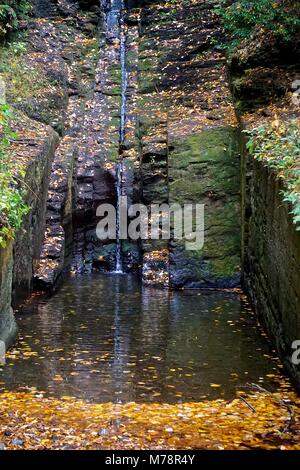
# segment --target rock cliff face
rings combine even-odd
[[[12,158],[18,157],[22,167],[21,171],[25,173],[24,183],[26,190],[26,203],[32,208],[24,220],[22,229],[18,233],[14,243],[9,242],[5,249],[0,250],[0,264],[1,268],[0,281],[0,339],[9,345],[13,339],[16,329],[12,309],[12,304],[18,304],[31,293],[33,285],[33,275],[35,266],[40,256],[41,249],[46,220],[45,221],[46,204],[51,164],[58,139],[56,132],[50,127],[31,120],[24,115],[17,113],[14,127],[18,134],[18,139],[12,146]]]
[[[300,233],[296,231],[293,224],[289,206],[283,203],[281,193],[283,186],[274,171],[268,169],[258,162],[254,162],[252,176],[250,182],[250,197],[248,211],[248,237],[246,243],[245,268],[245,285],[249,293],[259,318],[266,328],[284,363],[297,383],[300,384],[300,372],[299,367],[291,362],[292,350],[292,343],[300,338]]]
[[[11,241],[5,249],[0,248],[0,340],[4,342],[6,346],[9,346],[15,338],[17,327],[12,308],[12,297],[11,293],[12,289],[12,281],[13,259],[13,244]]]
[[[51,284],[61,273],[65,263],[65,257],[71,250],[72,233],[70,231],[73,207],[73,168],[76,157],[76,147],[73,135],[81,122],[82,115],[81,111],[82,103],[88,100],[89,94],[88,85],[94,78],[94,57],[95,39],[99,17],[99,10],[80,14],[73,2],[54,2],[46,0],[36,3],[36,18],[28,23],[31,33],[27,38],[26,49],[22,56],[18,56],[12,70],[6,67],[7,100],[15,109],[15,118],[12,126],[18,135],[11,147],[12,159],[18,158],[18,171],[25,175],[23,186],[26,190],[26,202],[31,209],[24,219],[22,228],[17,235],[14,243],[8,243],[6,248],[0,250],[0,338],[8,345],[13,341],[16,329],[12,308],[29,296],[38,277],[39,267],[45,257],[45,245],[50,237],[48,230],[44,241],[46,225],[54,228],[50,235],[55,232],[56,241],[48,259],[53,268],[51,282],[45,277],[43,286]],[[24,78],[24,64],[29,75]],[[58,135],[54,128],[63,136],[60,143]],[[60,255],[60,264],[58,270],[56,261]],[[64,251],[60,245],[62,239],[64,243]],[[60,228],[64,235],[59,239]],[[19,88],[12,84],[20,84]]]
[[[125,270],[142,268],[142,277],[146,284],[180,287],[231,287],[239,284],[240,276],[239,175],[239,160],[236,135],[236,123],[228,89],[223,56],[215,45],[220,40],[221,30],[210,6],[204,2],[184,8],[161,7],[160,2],[129,2],[126,17],[126,65],[127,75],[125,136],[121,151],[123,168],[122,194],[128,197],[129,203],[142,202],[150,209],[152,203],[205,204],[205,241],[203,250],[186,251],[185,240],[145,240],[138,244],[127,241],[122,242],[122,255]],[[97,239],[95,229],[97,222],[96,211],[99,204],[108,202],[117,205],[116,182],[116,166],[120,153],[119,143],[121,94],[120,48],[115,40],[104,36],[106,25],[103,21],[109,5],[102,1],[101,8],[92,2],[82,2],[83,12],[73,2],[44,0],[36,3],[36,19],[29,25],[32,32],[26,61],[48,80],[35,97],[27,95],[17,100],[19,109],[31,118],[50,125],[59,132],[61,139],[56,151],[57,136],[48,131],[48,140],[40,146],[41,159],[35,152],[30,152],[32,160],[27,170],[27,184],[32,190],[27,200],[33,209],[24,222],[24,231],[18,235],[15,245],[16,258],[13,281],[16,300],[22,299],[31,290],[33,274],[37,286],[48,289],[55,285],[67,265],[76,272],[93,269],[114,270],[116,255],[116,243],[112,241],[102,242]],[[46,219],[46,231],[42,234]]]
[[[34,274],[36,286],[44,290],[51,289],[55,286],[66,266],[70,265],[72,256],[73,244],[73,213],[77,217],[89,217],[93,199],[91,189],[91,182],[93,178],[94,168],[91,156],[95,150],[93,135],[100,119],[94,106],[93,94],[96,69],[99,53],[99,26],[101,22],[101,11],[99,6],[92,2],[83,2],[84,11],[81,11],[76,3],[64,1],[57,4],[47,1],[52,13],[47,15],[45,20],[37,20],[35,48],[40,48],[44,37],[51,37],[51,42],[44,49],[43,56],[46,63],[54,61],[56,65],[55,69],[57,77],[63,77],[63,80],[58,80],[55,89],[60,90],[62,94],[66,96],[65,104],[62,114],[61,138],[52,163],[46,214],[46,227],[40,259]],[[46,12],[41,4],[37,12]]]
[[[150,242],[145,245],[144,280],[155,283],[160,278],[166,283],[163,273],[167,271],[171,287],[233,287],[240,283],[240,220],[239,155],[236,122],[227,81],[224,56],[215,45],[221,40],[221,29],[210,4],[198,1],[199,4],[176,9],[170,7],[158,8],[155,4],[142,10],[141,21],[141,35],[139,51],[139,132],[141,136],[141,167],[143,198],[148,204],[152,202],[175,204],[203,204],[205,208],[205,235],[204,246],[193,251],[185,250],[185,239],[157,244]],[[160,267],[155,270],[155,259]]]
[[[24,179],[27,190],[26,201],[27,205],[31,208],[30,212],[24,218],[22,228],[17,235],[14,245],[13,293],[13,297],[14,305],[25,299],[31,293],[33,286],[33,277],[35,268],[40,256],[46,221],[46,204],[48,192],[51,166],[55,150],[58,144],[58,136],[52,128],[31,120],[25,116],[21,115],[15,119],[17,120],[15,126],[18,137],[18,139],[12,147],[13,154],[22,155],[23,164],[26,175]],[[30,130],[30,139],[27,131]],[[24,143],[25,141],[26,149],[24,149]]]
[[[270,167],[267,154],[265,161],[257,161],[245,149],[245,133],[241,138],[242,167],[243,231],[243,284],[251,300],[259,319],[277,350],[286,368],[299,387],[300,375],[299,365],[292,363],[293,341],[300,339],[300,235],[293,223],[291,212],[292,208],[283,199],[283,191],[287,190],[285,180],[281,177],[280,172]],[[263,38],[259,35],[255,44],[249,42],[234,56],[231,71],[233,93],[235,97],[242,130],[250,130],[262,124],[285,123],[300,116],[299,107],[291,98],[292,85],[299,75],[296,56],[289,51],[273,44],[272,53],[267,52]]]
[[[124,18],[126,29],[125,39],[127,84],[124,140],[120,148],[122,76],[120,62],[120,39],[116,32],[108,32],[109,24],[100,21],[101,38],[98,61],[95,72],[96,77],[89,100],[82,104],[81,122],[65,124],[65,132],[52,168],[47,217],[48,221],[41,261],[36,272],[37,283],[48,287],[55,284],[66,263],[66,231],[71,232],[71,224],[65,221],[64,207],[73,202],[74,241],[72,270],[77,271],[94,269],[113,270],[116,264],[117,243],[112,240],[100,241],[96,237],[97,207],[102,203],[118,204],[116,186],[118,161],[122,161],[122,195],[127,195],[129,204],[141,201],[150,210],[152,204],[205,204],[205,246],[195,251],[186,250],[185,240],[143,240],[139,243],[122,241],[121,254],[125,271],[136,269],[141,263],[143,280],[146,284],[179,287],[233,287],[240,283],[240,230],[239,159],[235,119],[225,72],[224,57],[214,45],[220,39],[221,29],[210,5],[201,2],[197,5],[174,10],[167,6],[162,9],[159,2],[131,2]],[[111,22],[108,2],[102,2],[103,14]],[[72,107],[65,112],[70,115]],[[71,185],[73,172],[75,176]]]

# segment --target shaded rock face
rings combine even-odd
[[[11,241],[5,249],[0,248],[0,340],[4,342],[7,348],[13,341],[17,331],[17,327],[14,318],[13,311],[11,305],[12,297],[11,299],[12,281],[13,257],[13,244]]]
[[[149,7],[142,10],[141,19],[141,35],[139,51],[139,99],[138,103],[142,192],[143,201],[149,206],[153,203],[183,204],[205,204],[205,236],[203,248],[191,251],[186,249],[185,240],[157,241],[146,241],[142,247],[144,253],[143,280],[147,283],[169,285],[173,287],[234,287],[240,284],[240,166],[237,131],[238,127],[231,102],[225,67],[225,58],[214,45],[222,39],[221,29],[210,5],[204,2],[178,9],[166,6],[161,11],[153,1]]]
[[[49,191],[47,196],[46,219],[46,228],[43,234],[43,244],[38,263],[36,264],[34,274],[36,286],[46,288],[51,288],[56,282],[63,270],[65,265],[65,261],[70,254],[70,245],[72,241],[72,223],[73,201],[73,174],[76,148],[73,142],[69,139],[65,138],[60,144],[55,154],[52,165],[49,186]]]
[[[300,381],[300,373],[299,366],[291,362],[293,351],[292,342],[300,338],[300,236],[292,220],[291,209],[283,200],[282,192],[287,190],[286,183],[279,170],[274,170],[269,167],[268,154],[264,163],[255,159],[246,150],[246,133],[241,134],[242,165],[242,180],[243,232],[242,236],[243,274],[243,286],[251,299],[257,315],[291,376],[299,387]],[[291,99],[292,85],[299,77],[299,62],[296,51],[297,39],[291,44],[282,44],[279,38],[275,38],[269,33],[258,31],[253,39],[243,42],[238,51],[233,56],[230,70],[233,94],[242,128],[249,131],[262,125],[272,126],[274,120],[285,123],[299,117],[299,105]]]
[[[35,10],[37,16],[45,18],[52,18],[62,16],[62,17],[74,14],[75,16],[78,10],[78,6],[84,10],[91,10],[95,11],[95,12],[99,10],[99,5],[101,0],[36,0]]]
[[[26,175],[25,182],[27,188],[26,203],[31,209],[29,213],[24,217],[22,228],[17,235],[14,244],[13,294],[14,304],[17,304],[30,294],[33,286],[33,278],[34,270],[40,256],[46,221],[46,204],[47,198],[51,165],[56,147],[58,143],[58,136],[53,129],[31,120],[23,116],[21,124],[29,126],[23,130],[16,124],[18,139],[27,138],[27,129],[30,129],[31,133],[30,141],[25,144],[30,146],[30,153],[24,162]],[[16,152],[24,151],[22,144],[17,141],[14,147]]]
[[[285,41],[276,36],[271,32],[266,33],[263,29],[256,31],[251,39],[244,40],[236,51],[231,55],[229,66],[231,88],[233,97],[237,111],[241,114],[248,112],[261,114],[267,120],[271,116],[273,111],[270,105],[272,102],[283,109],[278,109],[278,113],[298,112],[298,109],[293,109],[293,105],[287,95],[287,91],[293,92],[292,84],[299,78],[300,45],[300,32],[294,37],[293,41]]]
[[[70,96],[84,95],[86,91],[81,79],[82,75],[90,76],[90,80],[94,78],[94,66],[91,51],[95,46],[98,25],[101,18],[100,10],[82,12],[78,7],[78,3],[65,0],[38,0],[36,6],[36,16],[28,25],[30,34],[28,34],[27,44],[28,52],[24,58],[25,62],[30,74],[35,71],[34,78],[36,82],[42,81],[39,91],[34,97],[30,95],[15,105],[33,119],[51,125],[63,137],[66,131],[66,123],[69,119],[67,111]]]
[[[189,202],[204,204],[204,225],[205,229],[204,238],[204,245],[200,250],[187,251],[184,242],[172,242],[170,249],[170,273],[173,286],[200,287],[236,287],[240,282],[240,229],[239,166],[237,138],[237,132],[231,127],[219,127],[203,131],[199,135],[189,136],[186,140],[175,142],[169,161],[170,195],[173,203],[183,204]]]
[[[21,101],[18,106],[32,118],[51,125],[60,132],[61,139],[57,147],[57,136],[49,131],[46,140],[39,146],[40,158],[35,153],[27,169],[27,181],[34,191],[27,199],[33,209],[24,221],[25,232],[19,233],[15,246],[16,259],[13,276],[14,290],[21,299],[31,290],[33,275],[37,286],[46,289],[54,287],[67,265],[75,272],[98,270],[114,270],[116,265],[116,240],[101,241],[96,236],[97,207],[105,202],[117,206],[117,161],[122,161],[122,195],[127,195],[129,204],[141,202],[150,210],[151,204],[205,204],[205,247],[196,251],[186,251],[185,240],[143,240],[137,243],[125,240],[121,242],[122,259],[125,271],[142,269],[143,280],[147,285],[181,287],[231,287],[239,284],[239,164],[234,117],[225,75],[224,58],[213,45],[221,37],[220,28],[210,6],[203,3],[174,11],[172,6],[158,9],[158,2],[127,2],[126,25],[126,64],[127,76],[125,137],[120,147],[121,96],[120,39],[106,30],[107,2],[98,3],[79,1],[79,7],[88,9],[88,13],[81,13],[76,2],[69,1],[39,0],[36,4],[38,18],[31,25],[30,45],[35,53],[27,59],[52,75],[55,84],[51,92],[43,91],[37,101]],[[96,37],[99,44],[91,61],[86,51],[77,45]]]
[[[63,177],[61,181],[68,181],[74,174],[73,187],[70,196],[60,187],[71,187],[64,182],[56,184],[55,161],[52,171],[54,182],[50,184],[48,203],[48,224],[41,261],[36,278],[46,285],[54,284],[62,271],[67,256],[63,210],[65,197],[73,202],[73,221],[74,239],[71,270],[75,272],[89,271],[94,268],[106,271],[115,269],[117,245],[114,240],[101,241],[96,236],[97,208],[102,203],[118,204],[116,187],[117,161],[122,162],[122,195],[128,196],[128,203],[142,202],[150,209],[152,204],[205,204],[205,246],[197,251],[186,251],[185,240],[142,240],[138,243],[129,241],[121,241],[121,253],[125,271],[142,268],[142,277],[145,284],[178,287],[234,287],[240,282],[239,165],[235,120],[225,73],[224,58],[213,45],[222,33],[210,6],[203,3],[174,12],[172,6],[164,8],[163,16],[154,1],[143,5],[130,4],[125,18],[126,28],[126,65],[128,84],[126,92],[126,114],[124,142],[120,145],[121,105],[122,80],[120,62],[120,38],[117,33],[108,30],[104,20],[101,27],[103,32],[93,92],[83,108],[82,118],[76,129],[66,126],[66,134],[76,141],[76,165],[67,164],[69,177]],[[61,143],[63,151],[58,149],[57,160],[62,166],[68,152]],[[69,162],[74,161],[74,153],[70,152]],[[106,2],[102,4],[109,16]]]
[[[280,191],[284,188],[273,171],[265,167],[260,162],[254,161],[252,171],[252,176],[249,181],[249,194],[246,210],[246,223],[248,228],[245,243],[245,257],[244,268],[245,286],[252,300],[260,320],[265,326],[284,364],[298,385],[300,385],[300,373],[299,366],[291,363],[291,357],[293,352],[292,343],[300,338],[300,234],[295,229],[288,205],[282,202],[282,197]]]
[[[80,7],[88,9],[95,6],[99,6],[99,4],[101,0],[78,0]]]
[[[72,257],[73,231],[79,219],[89,218],[93,202],[89,192],[93,181],[94,167],[91,163],[91,157],[95,148],[92,144],[92,137],[93,129],[97,127],[98,116],[93,105],[94,82],[99,52],[99,32],[98,27],[101,17],[98,10],[91,13],[80,11],[76,2],[59,2],[59,7],[56,13],[56,17],[60,21],[53,21],[49,19],[45,22],[37,21],[36,37],[52,37],[52,48],[46,50],[44,54],[48,61],[53,60],[64,67],[58,69],[64,73],[67,98],[64,111],[63,128],[63,134],[53,160],[49,188],[46,217],[46,227],[40,259],[35,270],[35,283],[37,287],[44,289],[51,289],[56,283],[63,272],[65,267],[69,265]],[[104,191],[105,183],[100,175],[98,190],[99,194]],[[90,223],[84,220],[85,226]],[[64,7],[64,15],[61,8]]]
[[[126,123],[124,131],[124,137],[121,144],[120,138],[122,98],[122,79],[120,59],[120,11],[114,13],[112,17],[106,1],[102,3],[106,13],[102,26],[103,33],[96,73],[94,90],[89,108],[86,113],[83,137],[80,142],[76,173],[77,191],[74,218],[74,239],[73,260],[71,266],[72,271],[79,272],[95,269],[105,271],[113,271],[116,267],[117,243],[114,239],[101,240],[97,237],[96,226],[100,219],[97,215],[97,208],[102,204],[111,204],[116,208],[118,204],[117,193],[117,179],[118,163],[122,162],[122,172],[120,194],[127,197],[129,205],[138,200],[139,185],[138,174],[136,144],[134,133],[136,117],[135,102],[137,55],[137,46],[138,30],[136,21],[132,21],[126,36],[126,68],[128,85],[126,91]],[[124,240],[121,249],[122,262],[124,271],[137,270],[139,266],[139,251],[136,243]],[[115,30],[109,30],[110,21],[116,25]]]
[[[122,152],[123,170],[122,193],[126,194],[130,202],[135,201],[138,184],[136,174],[134,154],[136,143],[129,125],[125,132],[124,141],[120,149],[120,117],[121,95],[120,47],[118,34],[115,38],[107,33],[104,9],[108,12],[106,2],[102,2],[103,10],[98,11],[98,22],[101,34],[94,30],[98,43],[94,74],[87,73],[84,63],[78,76],[76,62],[81,59],[73,53],[73,63],[69,57],[63,64],[67,71],[69,91],[68,104],[65,110],[64,133],[55,155],[52,167],[47,206],[47,225],[40,262],[36,268],[35,277],[37,286],[48,289],[54,286],[65,268],[70,265],[73,272],[89,271],[95,268],[99,270],[114,270],[116,262],[116,242],[112,240],[100,241],[96,234],[96,227],[98,222],[97,209],[100,204],[107,203],[117,206],[116,175],[116,166]],[[135,39],[138,35],[137,24],[133,21],[127,35],[126,44],[130,58],[127,65],[128,81],[126,119],[128,125],[136,119],[133,107],[133,95],[136,79],[135,67],[137,63]],[[124,242],[122,248],[125,270],[137,269],[139,262],[139,254],[136,243]],[[57,54],[62,58],[69,55],[72,45],[66,43],[62,40],[64,36],[60,30],[56,31],[56,35],[52,35],[53,26],[51,21],[41,25],[53,38],[53,43],[57,43]],[[91,14],[73,10],[70,20],[77,24],[79,37],[86,33],[85,18],[91,18]],[[76,52],[77,42],[73,47]],[[117,24],[120,19],[117,14]]]
[[[54,104],[53,112],[44,114],[43,104],[19,103],[35,119],[51,123],[61,133],[61,139],[53,157],[45,165],[45,174],[36,168],[31,171],[42,191],[41,200],[24,224],[32,224],[34,233],[17,241],[15,251],[20,254],[22,244],[27,247],[28,257],[15,266],[14,282],[18,293],[30,289],[32,276],[32,259],[40,258],[34,265],[34,276],[37,286],[47,290],[55,285],[66,267],[71,266],[73,272],[96,270],[113,271],[116,265],[116,240],[101,241],[96,236],[97,209],[100,204],[109,203],[117,207],[117,161],[122,161],[122,195],[128,196],[128,204],[142,202],[150,209],[152,204],[205,204],[205,242],[203,250],[187,251],[184,240],[143,240],[137,243],[127,240],[121,242],[122,259],[125,271],[142,269],[143,280],[147,285],[181,287],[232,287],[238,285],[240,277],[239,166],[235,121],[225,74],[224,57],[214,46],[221,34],[219,25],[211,10],[205,3],[176,10],[167,6],[162,13],[155,2],[132,4],[124,19],[126,26],[126,67],[127,75],[125,136],[120,146],[120,136],[122,79],[120,64],[120,38],[108,31],[105,20],[106,2],[102,10],[87,16],[78,10],[75,2],[40,1],[37,6],[39,14],[46,19],[34,21],[31,43],[36,52],[32,60],[42,61],[45,68],[52,61],[58,89],[63,102]],[[95,48],[94,69],[84,51],[81,55],[77,45],[82,38],[84,43],[92,37],[98,37],[99,48]],[[51,167],[48,196],[46,196],[45,176]],[[28,246],[29,240],[35,240],[35,252]],[[76,45],[69,41],[72,36],[77,38]],[[59,116],[59,125],[55,122],[54,114]],[[25,278],[22,272],[29,265]],[[87,31],[90,23],[94,29]],[[98,34],[97,23],[102,34]]]
[[[22,114],[16,113],[16,120],[13,124],[14,130],[17,131],[18,139],[11,145],[12,156],[18,155],[20,167],[20,171],[25,173],[24,181],[27,189],[25,201],[31,208],[30,212],[24,218],[22,229],[18,232],[14,242],[8,242],[6,248],[0,250],[0,339],[8,346],[13,342],[17,331],[12,308],[12,304],[17,305],[31,294],[33,286],[33,272],[40,255],[46,220],[45,216],[48,187],[51,164],[58,141],[58,136],[52,128],[31,120]]]

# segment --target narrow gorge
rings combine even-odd
[[[21,188],[27,208],[14,237],[9,237],[0,247],[0,340],[7,349],[6,364],[0,367],[0,393],[20,394],[20,400],[27,401],[26,394],[37,393],[49,401],[69,397],[88,403],[124,407],[125,419],[132,403],[142,404],[144,415],[148,406],[175,407],[198,402],[209,415],[208,403],[216,403],[216,410],[236,399],[251,414],[241,389],[250,388],[266,394],[262,400],[281,392],[288,395],[281,400],[297,400],[300,383],[300,366],[291,358],[300,340],[300,291],[299,176],[299,147],[287,171],[258,153],[275,135],[294,130],[294,141],[299,142],[299,104],[292,85],[299,79],[299,34],[291,47],[273,38],[271,53],[261,30],[228,53],[230,34],[223,27],[217,1],[33,0],[29,16],[19,21],[17,32],[3,35],[0,53],[0,81],[5,91],[5,101],[12,109],[9,160],[15,168],[15,188]],[[158,224],[159,237],[153,237],[153,204],[163,208],[204,207],[203,244],[191,250],[187,246],[198,227],[195,221],[180,240],[171,221],[170,237],[164,237],[164,224]],[[227,447],[218,434],[210,436],[205,427],[198,444],[188,431],[183,441],[188,448],[199,445],[206,449],[211,438],[215,447],[237,448],[245,444],[239,437]],[[99,238],[98,226],[112,206],[116,212],[115,237]],[[166,448],[181,448],[175,422],[157,437]],[[137,215],[147,226],[147,237],[131,240],[124,231]],[[270,406],[274,420],[268,415],[259,427],[256,449],[264,446],[264,432],[280,414]],[[118,426],[106,424],[97,444],[111,446]],[[119,448],[132,448],[123,436]],[[0,229],[5,225],[4,218],[0,205]],[[277,449],[277,435],[268,445]],[[282,145],[291,153],[284,133]],[[289,178],[295,183],[290,198]],[[300,432],[297,426],[294,431],[300,443]],[[70,449],[78,445],[71,440]]]

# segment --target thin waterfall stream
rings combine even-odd
[[[122,194],[123,178],[123,163],[121,160],[117,165],[117,176],[116,180],[117,196],[117,212],[116,235],[116,261],[115,274],[123,274],[122,259],[121,240],[120,236],[121,218],[120,213],[121,215],[121,205],[120,203]]]
[[[120,59],[121,73],[121,96],[120,119],[120,158],[117,165],[116,174],[117,205],[116,243],[116,262],[115,273],[119,274],[123,274],[122,258],[121,233],[121,198],[123,195],[123,187],[124,167],[122,157],[122,152],[125,139],[125,131],[127,100],[126,95],[128,84],[128,79],[126,63],[126,42],[125,19],[125,2],[122,0],[121,2],[115,1],[117,2],[112,1],[111,8],[114,12],[114,8],[118,7],[117,12],[118,12],[119,22]]]

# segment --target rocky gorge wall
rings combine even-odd
[[[205,203],[206,217],[204,250],[187,252],[183,242],[146,240],[139,244],[122,241],[122,254],[125,270],[141,269],[145,284],[178,287],[233,287],[240,283],[240,225],[239,160],[236,131],[237,127],[225,71],[225,57],[214,45],[221,34],[218,20],[205,2],[177,10],[175,16],[172,6],[161,7],[161,2],[131,2],[125,17],[126,29],[126,66],[128,82],[126,93],[126,120],[124,141],[120,150],[119,134],[120,130],[121,77],[118,39],[105,32],[104,15],[108,7],[107,3],[80,2],[83,12],[74,2],[43,0],[35,3],[36,16],[28,25],[32,34],[26,40],[27,51],[17,59],[17,80],[24,81],[21,71],[27,65],[26,87],[12,87],[14,81],[7,66],[8,99],[23,115],[16,122],[18,137],[14,144],[16,152],[24,158],[28,203],[31,209],[14,244],[1,253],[2,273],[1,287],[3,337],[14,329],[10,298],[16,305],[31,292],[33,285],[49,290],[54,287],[66,267],[70,266],[75,273],[92,269],[113,270],[115,265],[116,244],[98,241],[95,233],[97,205],[104,202],[116,204],[116,167],[121,151],[123,168],[122,193],[132,202],[141,202],[150,208],[152,203]]]
[[[293,342],[300,339],[300,235],[293,220],[292,205],[283,200],[283,193],[289,191],[283,170],[274,167],[268,159],[273,154],[272,143],[264,154],[264,158],[259,160],[247,151],[246,144],[248,137],[242,132],[240,139],[242,166],[241,178],[243,215],[242,231],[243,286],[251,300],[257,316],[277,351],[287,371],[299,388],[300,382],[300,370],[299,365],[292,363]],[[261,126],[268,126],[275,134],[277,126],[289,126],[289,122],[300,118],[299,107],[293,97],[292,85],[299,76],[297,40],[293,42],[288,48],[286,44],[280,44],[277,38],[268,38],[272,45],[271,52],[266,42],[266,38],[259,32],[257,37],[251,42],[244,42],[237,53],[233,56],[231,66],[231,83],[239,118],[241,131],[251,131]],[[284,151],[285,142],[282,142],[282,163],[286,158]],[[290,171],[297,173],[297,162]]]
[[[2,44],[0,49],[1,61],[1,78],[6,83],[7,102],[13,109],[14,118],[11,124],[12,129],[17,134],[10,147],[10,157],[13,164],[17,158],[16,175],[26,194],[25,202],[30,208],[14,241],[8,242],[6,248],[0,249],[0,339],[8,345],[13,341],[16,331],[16,326],[12,306],[17,306],[29,296],[39,280],[38,273],[44,258],[45,248],[50,251],[49,261],[52,265],[51,280],[62,273],[72,236],[68,231],[71,226],[74,194],[73,181],[73,168],[77,156],[76,149],[77,140],[72,137],[82,122],[82,107],[89,97],[89,85],[94,78],[94,56],[97,51],[97,27],[99,20],[99,7],[96,12],[82,12],[72,3],[44,1],[33,2],[36,9],[35,18],[30,20],[29,25],[31,33],[23,38],[22,53],[10,52],[9,46]],[[50,228],[55,226],[51,233],[55,238],[55,244],[47,244]],[[57,270],[58,257],[61,262]]]
[[[20,171],[25,174],[24,183],[27,189],[25,201],[31,208],[30,212],[24,217],[22,228],[18,233],[14,242],[8,241],[6,248],[0,249],[0,265],[1,269],[0,280],[0,339],[8,345],[13,341],[16,330],[16,326],[12,308],[12,304],[17,304],[30,295],[33,285],[33,278],[35,266],[39,259],[46,222],[45,218],[46,204],[51,164],[58,141],[58,136],[52,128],[31,120],[27,117],[19,113],[13,127],[18,133],[18,140],[11,146],[12,157],[18,156],[22,167]],[[25,129],[19,125],[20,120],[30,131],[30,137]],[[27,152],[23,147],[26,146]]]
[[[0,251],[0,340],[4,342],[8,346],[11,344],[15,337],[17,328],[12,308],[12,283],[13,261],[13,244],[12,242],[7,245],[5,249],[1,248]]]
[[[143,280],[149,284],[167,284],[174,288],[189,287],[234,287],[240,283],[240,198],[239,175],[240,167],[237,130],[238,125],[235,117],[226,74],[225,55],[215,46],[222,38],[221,26],[209,2],[200,2],[175,9],[170,6],[161,7],[155,2],[149,2],[153,4],[142,9],[140,24],[138,99],[138,133],[140,137],[140,157],[142,188],[142,200],[150,206],[151,202],[174,204],[203,204],[205,208],[205,241],[203,247],[190,252],[185,246],[187,239],[165,242],[149,241],[142,246],[143,258]]]
[[[128,203],[142,203],[150,209],[152,204],[205,204],[205,247],[194,252],[185,250],[185,240],[143,240],[138,243],[121,240],[121,253],[124,271],[141,270],[145,284],[179,287],[234,287],[240,284],[240,216],[239,157],[237,127],[226,74],[225,57],[215,45],[221,34],[220,25],[209,4],[200,1],[198,5],[178,9],[175,14],[171,5],[161,7],[161,2],[131,3],[124,17],[126,34],[125,42],[127,83],[124,140],[120,146],[122,75],[120,65],[120,39],[117,31],[108,31],[105,21],[100,24],[101,37],[98,60],[95,70],[95,79],[90,98],[83,107],[82,127],[66,128],[67,135],[77,142],[78,153],[74,165],[75,178],[70,186],[74,202],[73,213],[74,242],[71,269],[75,272],[89,271],[95,268],[105,271],[115,269],[117,245],[113,240],[101,241],[96,237],[97,207],[102,203],[118,204],[116,187],[118,162],[122,162],[122,195],[128,197]],[[55,283],[63,269],[65,237],[59,202],[54,216],[53,209],[59,196],[50,191],[48,205],[49,215],[42,257],[35,277],[40,284],[49,287]],[[111,16],[108,2],[101,2],[108,22],[116,20],[118,12]],[[63,193],[53,171],[57,194],[63,199]],[[59,165],[67,153],[64,149],[56,154]]]
[[[288,204],[283,203],[281,193],[283,186],[275,172],[263,166],[260,162],[254,161],[252,175],[249,187],[248,228],[245,250],[244,273],[244,282],[258,316],[268,332],[284,364],[299,386],[300,383],[300,372],[299,367],[291,362],[292,350],[292,343],[300,338],[300,233],[295,230]]]

